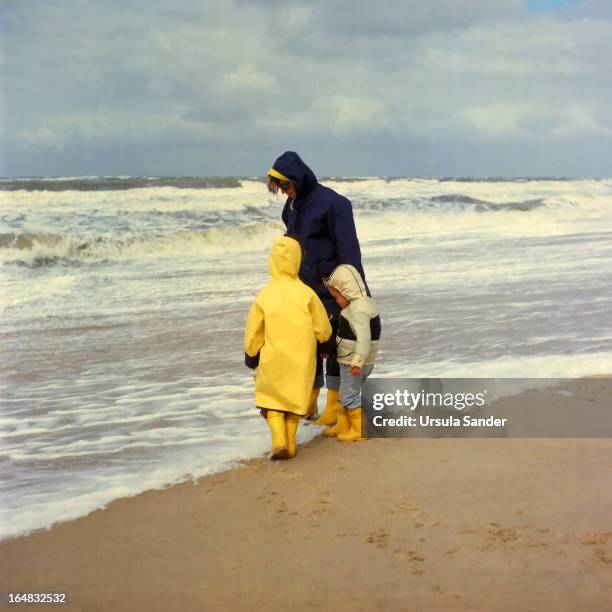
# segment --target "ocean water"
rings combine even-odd
[[[254,295],[267,281],[267,257],[271,242],[283,232],[280,214],[284,199],[269,194],[261,180],[230,178],[118,178],[77,177],[58,179],[0,179],[0,304],[2,315],[0,377],[0,537],[10,537],[89,513],[115,499],[215,472],[268,451],[268,429],[252,406],[252,373],[243,366],[242,335],[245,318]],[[381,311],[384,337],[375,375],[402,377],[569,377],[612,373],[612,180],[451,180],[345,178],[322,181],[352,200],[369,285]],[[302,443],[319,433],[315,426],[300,426]]]

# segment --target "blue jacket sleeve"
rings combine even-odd
[[[338,198],[331,205],[328,216],[328,222],[330,235],[335,244],[337,252],[338,262],[352,265],[362,272],[360,245],[357,237],[352,208],[350,201],[344,198]]]
[[[367,283],[361,259],[361,252],[356,230],[351,202],[342,196],[333,201],[330,207],[328,217],[328,226],[330,235],[336,246],[338,264],[349,264],[354,266],[360,273],[364,282],[368,296],[371,295]]]

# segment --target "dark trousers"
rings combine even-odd
[[[338,330],[339,314],[339,308],[334,300],[325,300],[323,303],[330,318],[330,322],[332,329],[332,337],[333,341],[329,343],[331,349],[325,365],[325,379],[323,376],[323,360],[317,352],[316,374],[315,379],[314,388],[319,388],[323,386],[325,380],[325,384],[328,389],[333,389],[338,390],[340,385],[340,370],[335,349],[336,344],[335,339]]]

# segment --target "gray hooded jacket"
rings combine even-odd
[[[373,364],[377,355],[381,330],[380,317],[374,300],[367,295],[365,285],[358,271],[353,265],[341,264],[335,268],[331,275],[325,281],[326,285],[335,289],[349,301],[349,305],[340,312],[338,332],[336,337],[338,362],[347,365],[360,367]]]

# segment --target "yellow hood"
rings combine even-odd
[[[298,242],[294,239],[284,235],[273,244],[269,261],[269,270],[270,274],[273,279],[278,279],[285,276],[296,278],[298,274],[301,262],[301,248]]]

